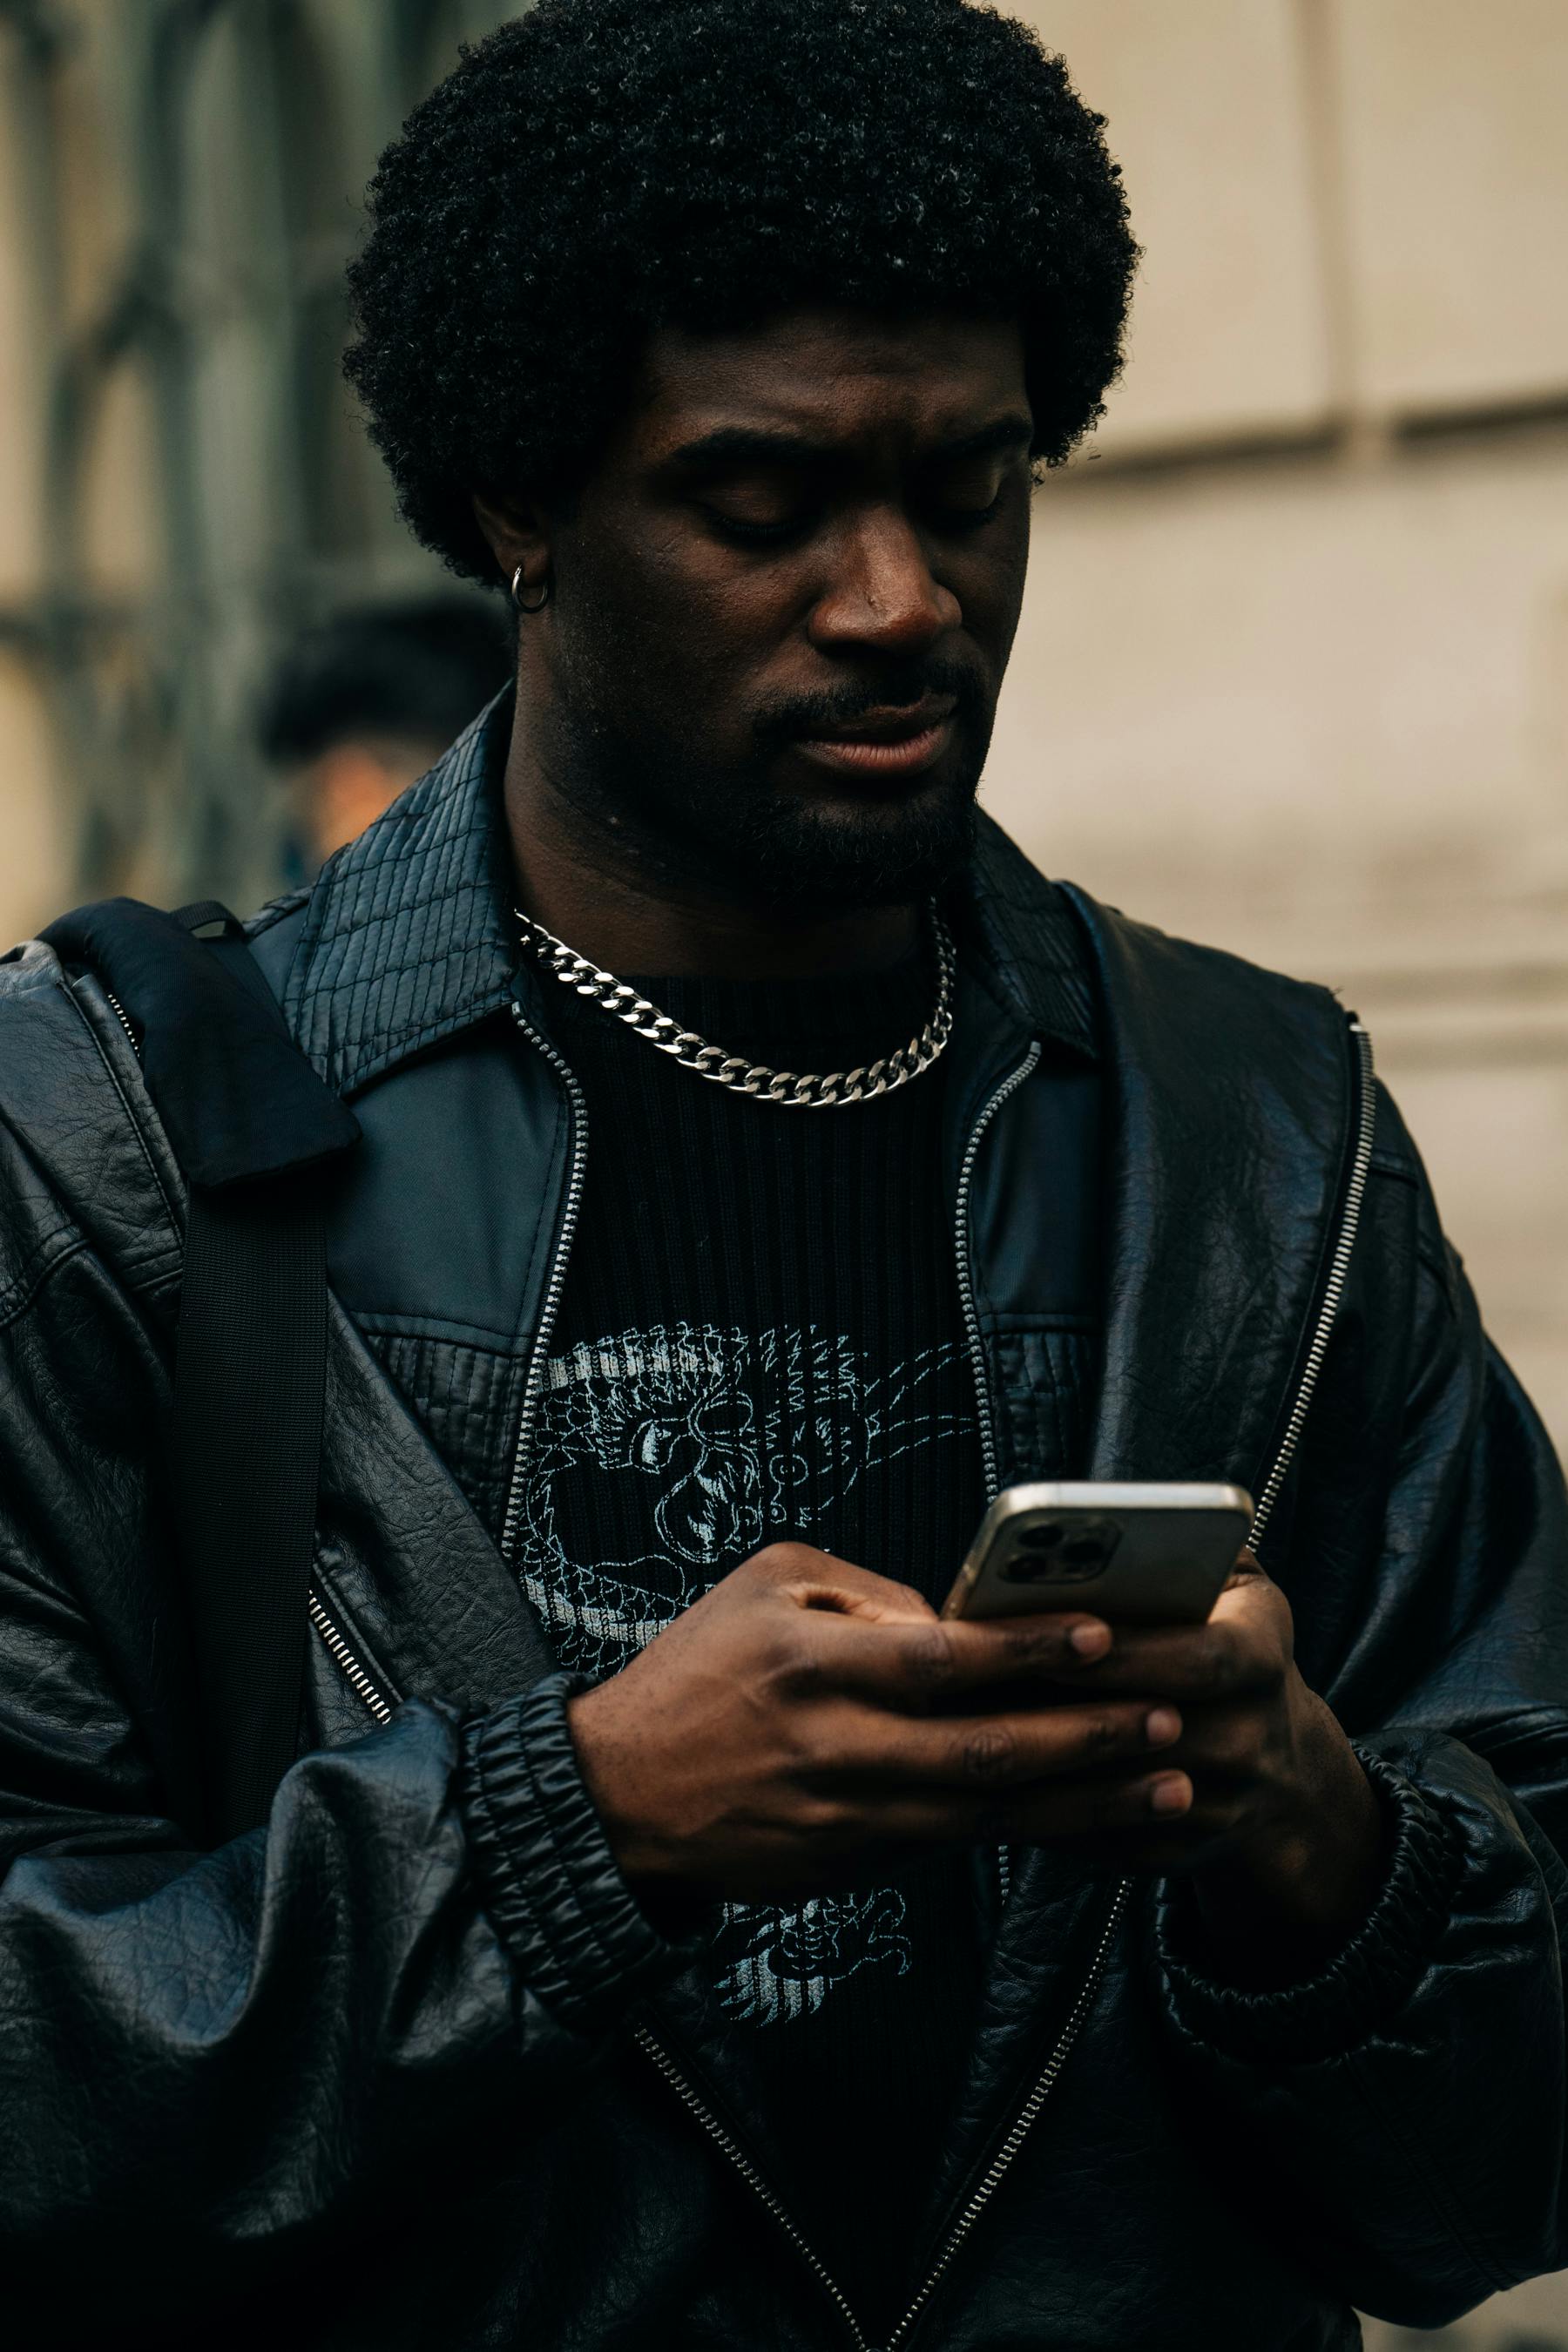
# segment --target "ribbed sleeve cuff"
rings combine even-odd
[[[1153,1913],[1154,1959],[1175,2023],[1192,2039],[1245,2064],[1311,2063],[1344,2053],[1405,2005],[1432,1956],[1449,1916],[1464,1865],[1458,1826],[1412,1782],[1381,1759],[1358,1748],[1356,1752],[1390,1823],[1390,1848],[1383,1887],[1368,1918],[1325,1969],[1298,1983],[1265,1991],[1246,1990],[1220,1982],[1204,1971],[1202,1931],[1190,1894],[1176,1883],[1163,1888]]]
[[[482,1900],[522,1983],[566,2024],[592,2033],[612,2027],[634,2000],[682,1966],[689,1948],[667,1941],[648,1922],[622,1879],[580,1771],[566,1717],[567,1702],[586,1685],[576,1677],[558,1674],[464,1728],[459,1790]]]

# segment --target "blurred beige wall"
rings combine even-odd
[[[1568,5],[1545,0],[1036,0],[1025,11],[1108,119],[1144,252],[1127,372],[1089,447],[1038,497],[1030,592],[988,776],[988,803],[1044,865],[1149,919],[1339,987],[1367,1020],[1495,1329],[1563,1442],[1568,1433]]]

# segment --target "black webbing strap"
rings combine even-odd
[[[277,1786],[297,1754],[325,1382],[326,1269],[322,1195],[315,1169],[304,1169],[218,1188],[192,1181],[178,1333],[174,1405],[173,1471],[180,1540],[200,1684],[210,1835],[218,1843],[265,1821]],[[190,931],[217,931],[208,946],[253,1000],[277,1011],[234,919],[215,904],[183,908],[176,918]]]
[[[308,1594],[317,1499],[325,1362],[325,1251],[320,1186],[308,1173],[251,1188],[216,1192],[191,1187],[174,1383],[173,1470],[180,1545],[198,1671],[210,1836],[219,1843],[265,1820],[277,1785],[295,1758],[301,1699]]]
[[[171,1460],[174,1512],[199,1689],[205,1836],[217,1844],[265,1821],[278,1783],[295,1758],[299,1736],[324,1398],[326,1328],[324,1173],[358,1138],[357,1123],[295,1045],[239,925],[225,908],[206,903],[172,915],[121,899],[77,910],[44,934],[63,959],[96,970],[132,1018],[148,1088],[189,1185],[189,1208],[175,1364]]]

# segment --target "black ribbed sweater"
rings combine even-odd
[[[611,1672],[716,1580],[770,1540],[789,1534],[942,1599],[984,1508],[983,1475],[939,1148],[943,1064],[876,1103],[791,1111],[734,1096],[679,1066],[604,1013],[561,991],[549,1008],[556,1037],[586,1097],[588,1134],[582,1211],[547,1366],[538,1442],[552,1473],[549,1512],[524,1535],[524,1583],[550,1622],[563,1664],[596,1675]],[[729,1906],[711,1953],[715,1993],[745,2045],[787,2200],[868,2322],[895,2318],[913,2254],[911,2212],[923,2200],[966,2048],[983,1958],[971,1864],[963,1857],[927,1864],[899,1885],[793,1907]],[[651,1000],[714,1043],[795,1071],[855,1067],[910,1038],[931,1011],[933,974],[924,955],[878,979],[768,983],[637,980]]]

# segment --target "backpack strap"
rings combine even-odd
[[[176,1355],[171,1459],[176,1531],[198,1686],[209,1837],[217,1844],[265,1821],[277,1785],[297,1753],[324,1400],[326,1328],[324,1171],[358,1139],[358,1124],[295,1045],[235,917],[211,901],[169,915],[121,899],[65,917],[44,935],[63,959],[90,966],[124,1007],[137,1037],[147,1087],[190,1189]]]
[[[307,1175],[226,1193],[192,1187],[177,1340],[172,1464],[178,1539],[197,1665],[210,1833],[220,1843],[266,1820],[275,1789],[297,1753],[324,1397],[326,1273],[322,1207],[319,1186]]]

